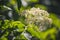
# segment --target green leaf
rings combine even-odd
[[[15,0],[17,1],[18,9],[19,10],[20,10],[22,2],[21,4],[21,0]]]
[[[5,37],[1,38],[0,39],[1,40],[9,40]]]
[[[35,31],[33,27],[36,27],[32,25],[28,25],[27,31],[34,37],[36,37],[40,39],[40,34],[36,29]]]
[[[20,36],[20,40],[27,40],[24,35],[21,34]]]
[[[30,0],[30,2],[38,2],[38,0]]]
[[[54,25],[58,28],[60,28],[60,20],[56,15],[51,13],[50,16],[51,17],[53,21],[52,21]]]
[[[35,7],[45,10],[47,10],[47,7],[45,5],[37,4],[36,3]]]

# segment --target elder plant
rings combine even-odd
[[[28,24],[33,24],[37,26],[38,26],[39,30],[42,31],[47,30],[47,28],[50,28],[52,23],[52,19],[49,17],[49,13],[46,11],[39,8],[34,8],[34,7],[29,10],[30,9],[26,10],[25,10],[20,14],[25,17],[25,23]]]

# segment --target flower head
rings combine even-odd
[[[46,30],[47,28],[51,26],[52,22],[52,20],[53,19],[49,18],[49,13],[46,11],[39,8],[31,8],[30,10],[26,10],[22,13],[23,15],[24,17],[25,15],[25,22],[28,24],[34,24],[39,27],[40,31]]]

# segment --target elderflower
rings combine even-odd
[[[51,27],[52,21],[51,17],[50,19],[49,17],[49,13],[46,11],[39,8],[32,8],[29,10],[25,10],[22,14],[24,17],[25,15],[25,22],[28,24],[34,24],[39,27],[40,31],[43,31],[50,27]]]

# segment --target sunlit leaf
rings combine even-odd
[[[54,14],[50,14],[51,19],[52,17],[53,23],[53,24],[59,28],[60,28],[60,19]]]

